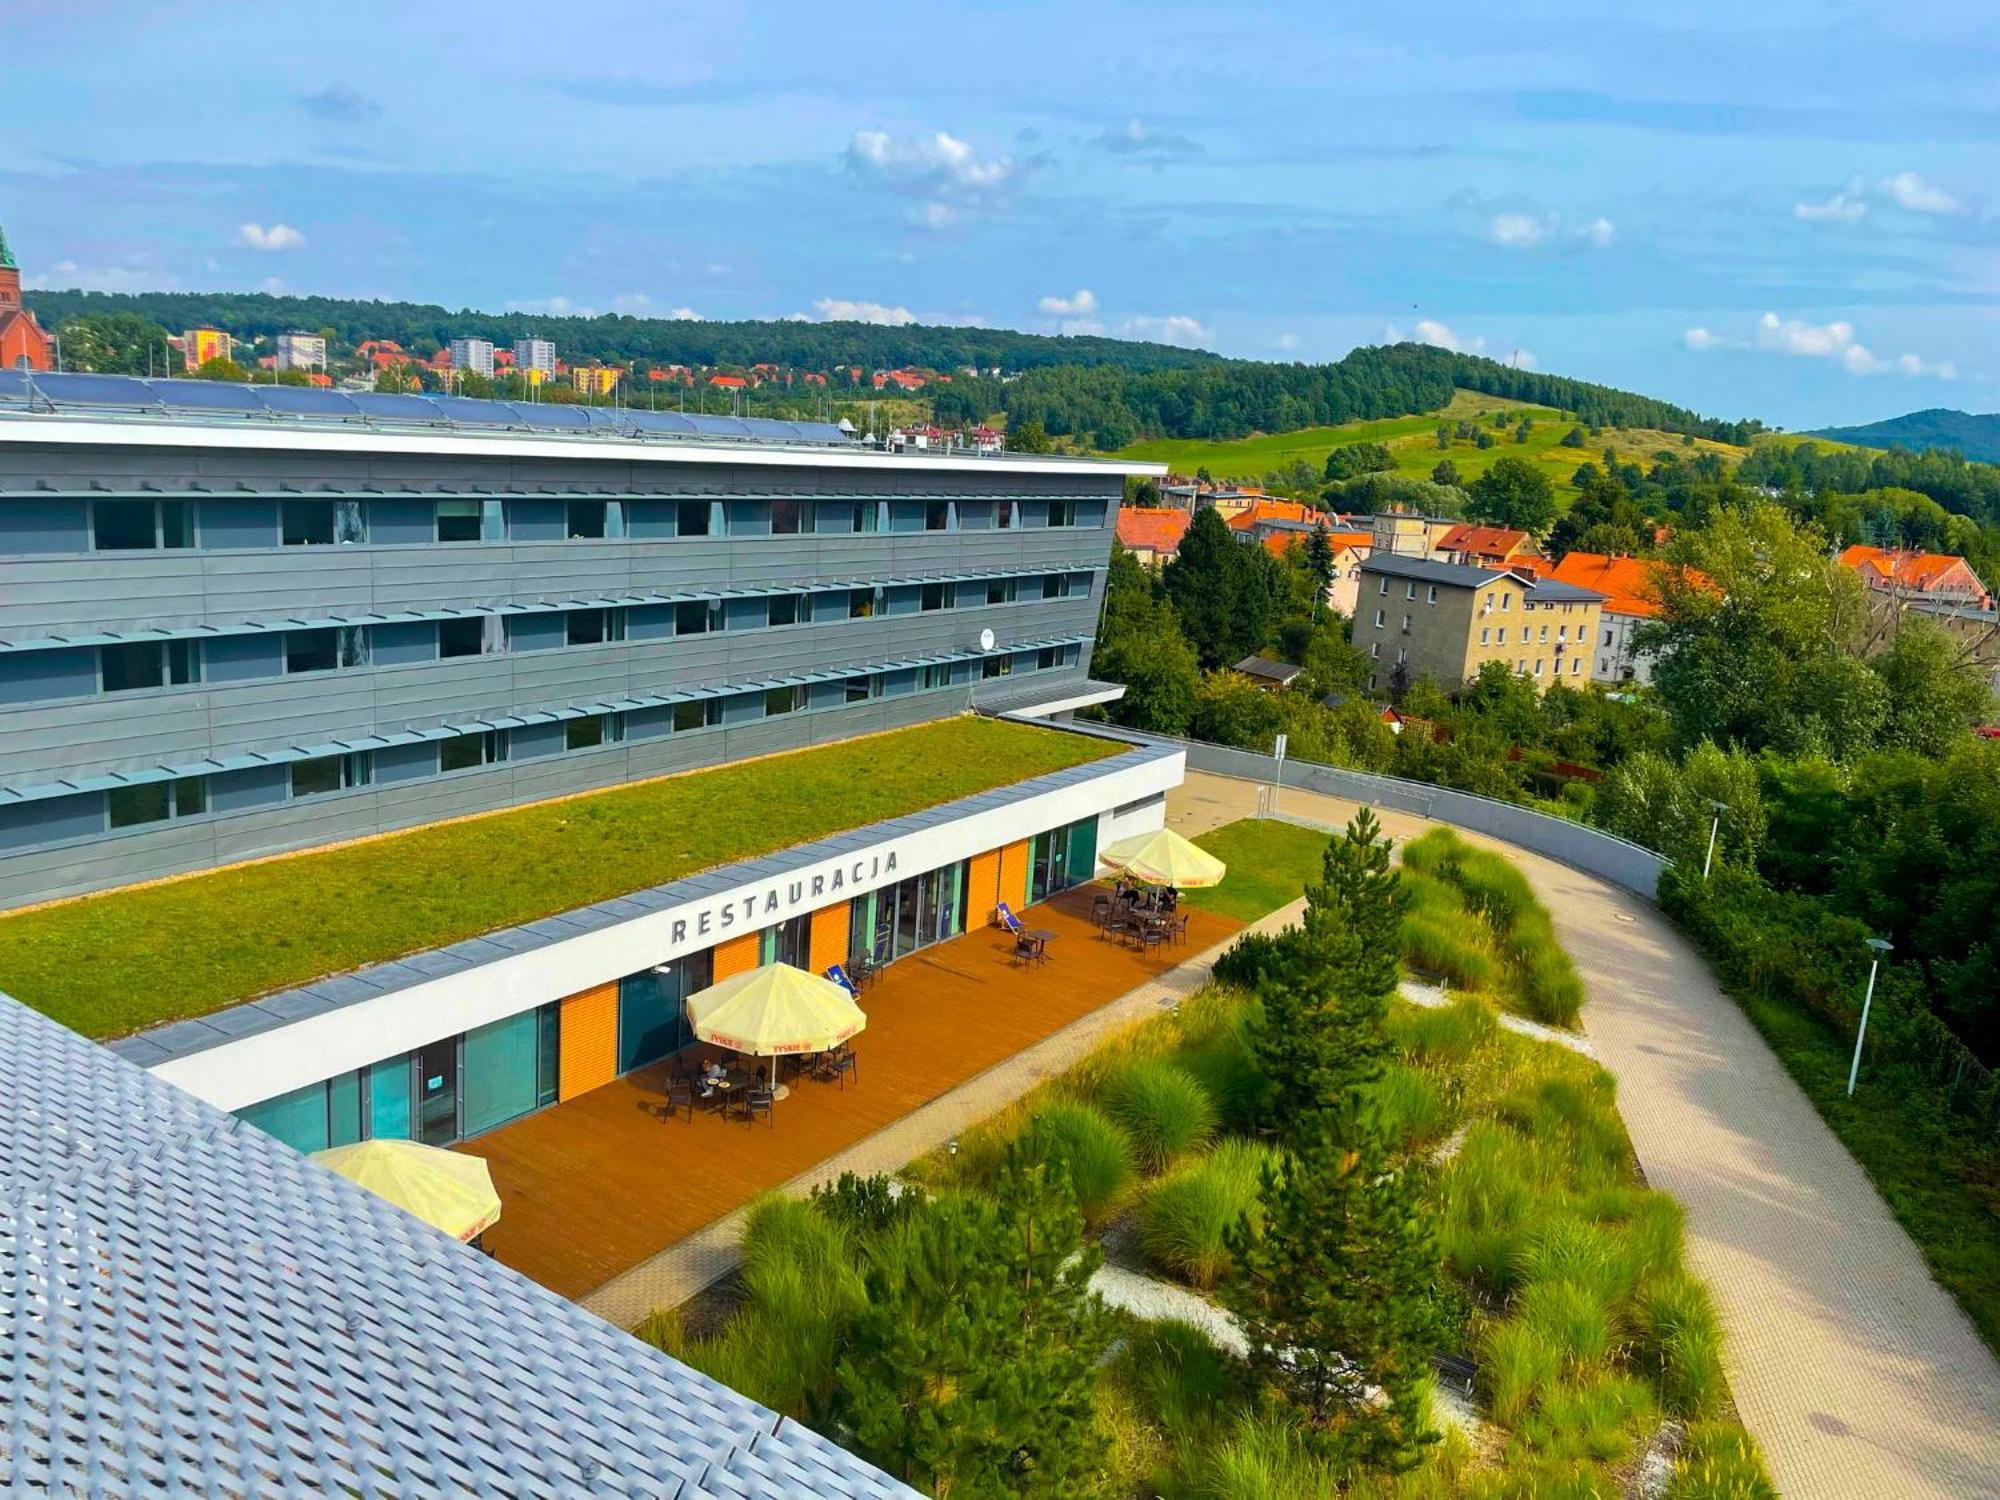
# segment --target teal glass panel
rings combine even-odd
[[[537,1106],[544,1106],[556,1103],[559,1091],[560,1027],[561,1001],[544,1004],[538,1011],[538,1053]]]
[[[369,1070],[369,1132],[372,1139],[408,1139],[412,1137],[411,1114],[411,1063],[408,1053],[375,1063]]]
[[[1095,877],[1098,831],[1098,819],[1092,816],[1070,825],[1068,847],[1068,884],[1073,885],[1089,882]]]
[[[329,1080],[327,1085],[330,1143],[334,1146],[351,1144],[363,1139],[361,1115],[361,1072],[352,1070]]]
[[[527,1113],[535,1107],[538,1080],[537,1057],[538,1019],[536,1011],[526,1011],[465,1033],[461,1082],[462,1134],[470,1137]]]
[[[330,1143],[328,1135],[327,1084],[321,1082],[246,1107],[236,1112],[241,1119],[303,1153],[326,1149]]]
[[[619,984],[618,1071],[622,1074],[663,1058],[683,1046],[678,987],[673,976],[645,972],[622,979]]]

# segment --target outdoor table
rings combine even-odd
[[[1038,958],[1046,958],[1047,954],[1048,944],[1058,936],[1056,932],[1045,929],[1033,929],[1026,934],[1036,945]]]

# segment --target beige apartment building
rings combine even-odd
[[[1536,581],[1522,574],[1378,553],[1361,562],[1359,599],[1354,617],[1353,640],[1373,661],[1371,688],[1389,689],[1400,668],[1405,682],[1426,674],[1449,692],[1471,680],[1487,660],[1499,660],[1543,689],[1556,680],[1579,687],[1591,680],[1591,649],[1600,625],[1603,594],[1551,579]]]

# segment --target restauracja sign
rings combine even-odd
[[[850,892],[869,889],[894,877],[899,862],[894,850],[836,865],[829,870],[774,883],[760,894],[754,891],[673,920],[670,931],[670,942],[677,945],[696,938],[729,932],[738,924],[764,926],[797,914],[801,907],[810,910]]]

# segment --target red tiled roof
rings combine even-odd
[[[1437,542],[1438,551],[1463,553],[1506,561],[1529,544],[1529,535],[1524,531],[1480,525],[1460,524],[1445,532]]]
[[[1602,608],[1605,613],[1649,617],[1660,614],[1659,592],[1670,565],[1657,560],[1579,552],[1572,552],[1564,556],[1547,574],[1557,581],[1593,590],[1606,596]],[[1690,569],[1688,575],[1691,582],[1706,584],[1706,577]]]
[[[1117,516],[1116,533],[1118,542],[1129,550],[1148,550],[1160,555],[1176,552],[1191,522],[1191,515],[1181,510],[1126,506],[1120,509]]]
[[[1230,517],[1227,523],[1231,529],[1239,532],[1251,530],[1258,522],[1280,520],[1312,524],[1327,523],[1330,519],[1325,513],[1302,503],[1270,498],[1257,498],[1243,510]],[[1249,494],[1254,492],[1246,488],[1241,493]]]
[[[1858,544],[1847,548],[1839,556],[1840,564],[1856,571],[1878,587],[1896,583],[1921,592],[1933,589],[1952,571],[1963,569],[1969,582],[1977,587],[1978,579],[1963,558],[1955,555],[1882,548]]]

